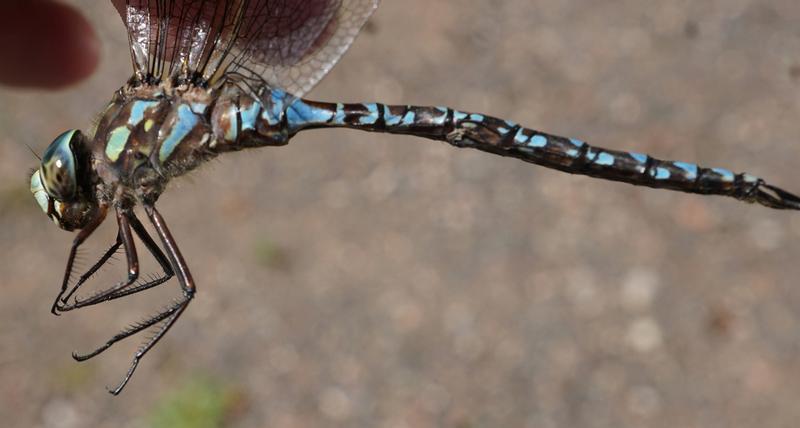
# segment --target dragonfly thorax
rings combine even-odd
[[[212,94],[209,90],[193,86],[174,88],[163,85],[154,85],[129,86],[122,89],[106,109],[97,125],[91,144],[93,162],[92,169],[97,175],[101,195],[115,205],[132,205],[139,201],[153,203],[163,190],[169,179],[184,174],[216,154],[207,148],[213,137],[209,122]]]
[[[60,227],[68,230],[81,229],[99,205],[128,209],[140,202],[154,204],[171,178],[182,175],[221,153],[255,147],[282,145],[287,143],[290,135],[285,120],[286,107],[294,98],[282,91],[264,89],[261,96],[231,84],[212,89],[189,84],[175,87],[166,82],[156,85],[140,84],[127,86],[120,89],[102,114],[93,131],[87,137],[75,129],[57,137],[45,153],[41,167],[32,177],[31,190],[42,208]]]
[[[60,227],[66,230],[81,229],[94,217],[99,205],[128,208],[140,201],[153,203],[163,190],[169,178],[182,174],[215,154],[204,148],[212,136],[207,113],[210,97],[208,91],[198,88],[180,93],[161,86],[128,86],[118,91],[101,116],[93,132],[88,136],[75,129],[57,136],[44,153],[40,167],[31,177],[31,191],[44,212]]]

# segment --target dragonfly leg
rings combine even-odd
[[[92,276],[118,251],[122,244],[122,239],[118,233],[116,241],[105,253],[87,272],[83,274],[69,292],[59,300],[62,304],[66,304],[73,294]]]
[[[131,378],[141,360],[146,354],[169,330],[186,308],[194,296],[196,288],[192,277],[176,243],[169,230],[162,216],[154,207],[146,206],[146,211],[149,218],[156,230],[164,248],[171,267],[166,273],[170,274],[175,273],[184,295],[165,309],[155,315],[120,332],[95,351],[85,354],[72,354],[77,361],[84,361],[101,353],[117,342],[152,326],[161,323],[156,333],[138,349],[127,372],[121,382],[109,392],[115,395],[119,394]],[[138,220],[132,220],[131,224],[159,262],[165,261],[164,256],[157,247]],[[134,289],[120,290],[118,297],[130,294]]]
[[[76,309],[105,301],[107,297],[122,289],[126,288],[135,283],[139,276],[139,266],[138,257],[132,235],[130,223],[127,213],[120,209],[116,209],[116,213],[118,225],[118,240],[121,240],[126,253],[128,273],[127,280],[118,283],[108,289],[101,291],[94,295],[84,300],[76,300],[71,304],[58,305],[57,309],[61,311],[67,311]]]
[[[194,281],[183,257],[163,218],[154,206],[145,206],[148,217],[155,228],[177,276],[180,285],[183,292],[183,297],[166,310],[154,318],[164,316],[165,321],[153,337],[140,347],[134,356],[130,367],[120,384],[109,392],[116,395],[122,390],[130,379],[142,358],[166,333],[180,316],[193,298],[196,291]]]
[[[103,345],[88,353],[82,354],[75,352],[72,353],[72,357],[78,361],[84,361],[96,356],[112,346],[114,344],[143,330],[155,324],[168,318],[174,314],[177,305],[171,305],[170,307],[157,314],[127,327],[115,335],[104,344]]]
[[[97,215],[89,224],[80,231],[73,241],[69,254],[61,289],[55,299],[51,308],[51,312],[55,315],[59,315],[60,307],[59,303],[63,295],[66,293],[72,272],[77,250],[99,226],[105,219],[107,212],[107,206],[101,205]]]
[[[152,277],[147,281],[135,285],[118,288],[113,288],[92,297],[75,303],[73,309],[97,304],[137,293],[157,286],[167,282],[174,276],[174,272],[167,258],[135,215],[130,212],[128,219],[130,226],[159,264],[163,271],[162,275]]]
[[[183,298],[176,301],[171,306],[142,323],[126,334],[122,333],[114,337],[103,347],[86,357],[89,358],[106,349],[114,343],[161,321],[164,321],[154,335],[143,344],[140,347],[134,355],[130,366],[122,380],[115,388],[108,390],[112,394],[117,396],[130,380],[140,361],[151,348],[166,334],[188,305],[192,297],[185,294]],[[83,361],[79,357],[73,354],[74,358],[79,361]]]

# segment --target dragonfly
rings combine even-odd
[[[162,339],[188,307],[196,293],[196,284],[176,241],[156,206],[168,183],[223,153],[259,147],[284,146],[301,131],[324,128],[342,128],[415,136],[512,158],[566,172],[638,185],[705,195],[722,195],[776,209],[800,210],[800,198],[753,175],[722,168],[706,168],[690,162],[661,160],[642,153],[612,150],[528,128],[509,120],[438,106],[336,103],[307,100],[304,95],[338,62],[379,4],[379,0],[139,0],[113,1],[127,29],[133,74],[114,95],[92,130],[86,133],[73,129],[58,135],[41,156],[41,164],[30,176],[30,189],[39,206],[60,229],[77,232],[70,249],[61,286],[50,311],[56,315],[143,292],[176,279],[182,295],[156,314],[124,329],[91,352],[72,355],[79,362],[95,357],[124,339],[150,329],[155,331],[134,354],[131,365],[117,386],[108,390],[117,396],[128,383],[143,357]],[[111,214],[117,220],[116,240],[95,264],[79,276],[73,271],[76,252]],[[76,292],[122,248],[128,270],[125,278],[109,287],[82,297]],[[141,280],[135,237],[160,265],[161,273]],[[154,239],[133,209],[140,205],[159,240]]]

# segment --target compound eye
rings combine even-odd
[[[60,135],[54,140],[43,154],[40,171],[42,184],[49,195],[58,201],[68,201],[74,197],[77,191],[77,178],[76,169],[77,163],[74,149],[80,141],[82,134],[79,130],[69,130]]]
[[[39,170],[36,170],[33,174],[30,181],[30,190],[41,209],[47,214],[49,214],[50,198],[43,186],[41,179],[41,175]]]

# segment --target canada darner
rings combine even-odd
[[[58,136],[43,155],[41,167],[31,176],[31,190],[44,211],[64,230],[80,230],[71,249],[61,290],[52,307],[54,314],[126,296],[160,285],[176,275],[184,296],[162,312],[119,333],[95,351],[74,357],[82,361],[101,353],[116,342],[158,324],[157,334],[138,351],[128,372],[113,394],[122,390],[141,359],[182,314],[195,293],[195,284],[175,241],[155,205],[169,180],[189,171],[222,152],[254,147],[284,145],[301,130],[330,127],[343,127],[370,131],[414,135],[511,157],[569,172],[652,187],[678,190],[692,193],[725,195],[779,209],[800,209],[798,198],[755,177],[718,168],[704,168],[690,163],[661,161],[646,155],[595,148],[581,141],[540,133],[509,121],[443,107],[389,106],[381,104],[333,104],[300,99],[338,60],[377,5],[378,0],[144,1],[129,1],[122,11],[128,31],[134,75],[115,95],[94,130],[85,135],[73,129]],[[76,250],[100,225],[112,209],[119,225],[117,240],[103,257],[73,284],[71,280]],[[128,279],[89,297],[78,299],[75,293],[120,247],[126,250]],[[163,276],[139,283],[139,265],[133,237],[135,233],[163,268]],[[163,249],[152,239],[132,209],[141,203],[162,244]]]

